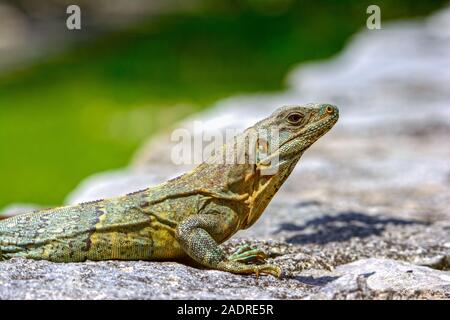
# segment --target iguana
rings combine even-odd
[[[259,218],[274,195],[288,177],[304,151],[335,124],[339,116],[338,108],[329,104],[310,104],[305,106],[286,106],[278,109],[269,117],[255,124],[226,144],[209,159],[188,173],[153,187],[123,196],[75,205],[26,213],[0,221],[0,261],[16,257],[49,260],[55,262],[80,262],[88,260],[180,260],[187,259],[208,268],[240,274],[269,274],[280,277],[281,270],[278,266],[267,264],[265,255],[261,250],[243,246],[227,257],[220,245],[239,230],[248,228]],[[277,136],[269,134],[265,139],[257,139],[255,161],[250,162],[250,139],[254,133],[276,129]],[[232,155],[244,154],[244,161],[232,163],[223,160],[224,150],[232,150]],[[262,174],[272,166],[273,173]],[[273,165],[271,158],[278,159]]]

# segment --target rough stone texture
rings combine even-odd
[[[279,281],[272,277],[266,277],[258,279],[251,277],[242,277],[217,271],[205,270],[200,270],[170,262],[120,262],[116,261],[77,263],[58,265],[44,261],[32,262],[21,260],[13,260],[0,264],[0,297],[8,299],[25,299],[29,298],[56,299],[155,299],[236,299],[244,297],[268,299],[272,298],[301,297],[303,292],[300,288],[308,286],[291,279],[281,281],[285,284],[281,288]]]
[[[356,35],[340,55],[328,61],[300,66],[289,77],[290,89],[280,94],[239,97],[224,100],[206,112],[188,119],[179,125],[192,131],[196,120],[201,120],[206,131],[234,128],[242,129],[265,116],[280,105],[322,101],[337,104],[341,111],[341,118],[333,130],[316,143],[302,158],[299,165],[256,224],[247,230],[241,231],[223,246],[230,251],[243,242],[263,248],[273,262],[284,268],[284,279],[237,276],[217,271],[202,270],[175,263],[131,262],[90,262],[79,264],[54,264],[42,261],[13,260],[0,263],[0,298],[152,299],[156,298],[231,299],[237,298],[284,299],[450,299],[450,145],[448,141],[450,134],[450,9],[445,9],[424,21],[399,22],[375,31],[364,31]],[[170,134],[163,134],[150,140],[137,154],[129,168],[120,171],[99,174],[86,180],[67,199],[68,204],[131,192],[177,175],[191,166],[172,166]]]
[[[450,298],[450,272],[441,272],[403,262],[392,260],[371,258],[340,266],[334,272],[329,274],[328,279],[334,279],[323,286],[315,293],[311,294],[304,298],[315,299],[328,299],[345,298],[349,299],[368,298],[376,299],[377,298],[385,299],[406,298],[421,298],[425,299],[434,298]],[[319,280],[327,276],[321,274]],[[312,275],[313,282],[318,280]]]
[[[58,264],[42,261],[30,261],[22,259],[13,259],[0,264],[0,298],[5,299],[243,299],[286,299],[375,298],[395,297],[402,298],[450,298],[450,272],[437,271],[432,269],[394,260],[368,259],[340,266],[333,272],[310,269],[306,272],[279,279],[269,276],[259,277],[245,277],[212,270],[202,270],[170,262],[126,262],[112,261]],[[301,264],[307,256],[297,255],[292,259]]]

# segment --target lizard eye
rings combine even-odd
[[[287,120],[292,124],[298,124],[302,121],[304,117],[303,114],[299,113],[292,113],[288,115]]]

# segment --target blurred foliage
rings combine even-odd
[[[50,204],[61,203],[65,195],[74,188],[81,179],[95,172],[125,166],[133,152],[146,137],[159,130],[170,128],[175,122],[190,113],[206,107],[220,98],[240,93],[282,90],[285,73],[295,64],[309,60],[326,58],[338,52],[351,34],[364,27],[367,16],[366,9],[371,2],[355,0],[327,1],[261,0],[205,1],[202,7],[195,12],[157,17],[127,30],[99,38],[71,49],[63,54],[45,59],[34,65],[0,77],[0,207],[12,202],[26,202]],[[443,1],[398,0],[394,1],[379,1],[383,20],[427,14],[442,5]]]

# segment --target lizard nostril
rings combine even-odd
[[[331,106],[327,106],[325,111],[329,114],[332,114],[334,110]]]

